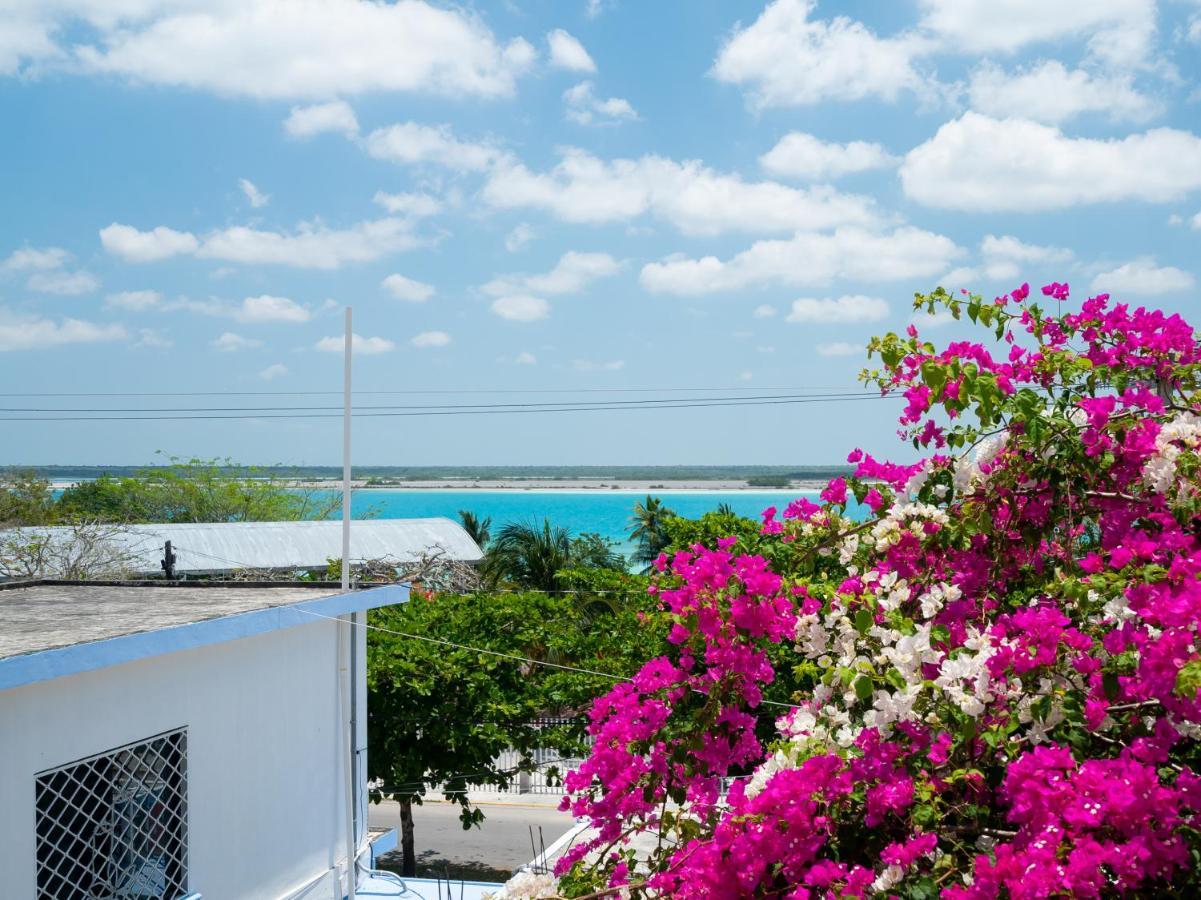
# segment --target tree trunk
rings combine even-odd
[[[402,859],[402,877],[416,877],[414,838],[414,825],[412,813],[412,804],[410,800],[400,800],[401,839]]]

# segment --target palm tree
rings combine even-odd
[[[667,519],[675,517],[675,513],[664,506],[661,500],[648,494],[645,500],[635,504],[631,521],[630,539],[639,544],[632,558],[634,562],[643,564],[643,572],[648,572],[652,567],[654,562],[669,542],[665,526]]]
[[[545,518],[540,526],[534,520],[527,523],[514,522],[505,524],[491,544],[486,561],[486,569],[493,578],[503,578],[524,587],[538,590],[553,591],[557,589],[556,575],[559,571],[570,567],[572,558],[571,535],[568,529],[553,525]]]
[[[716,512],[720,515],[724,515],[731,516],[735,515],[735,511],[730,504],[726,502],[721,502],[716,509]]]
[[[491,516],[480,520],[473,511],[466,510],[460,510],[459,515],[462,526],[475,543],[484,551],[490,538]]]

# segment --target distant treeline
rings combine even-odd
[[[643,481],[695,480],[745,480],[765,483],[767,479],[822,480],[847,474],[851,467],[842,465],[715,466],[356,466],[353,470],[353,478],[394,481],[533,479],[573,479]],[[157,466],[100,466],[33,465],[0,467],[0,473],[33,470],[42,478],[59,481],[92,479],[107,475],[114,477],[128,477],[155,471]],[[259,467],[227,466],[220,469],[226,475],[314,480],[336,480],[341,478],[341,466],[273,466]]]

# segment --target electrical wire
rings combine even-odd
[[[427,395],[450,394],[458,395],[519,394],[659,393],[688,392],[732,392],[762,390],[777,392],[845,392],[850,389],[848,385],[835,385],[769,388],[759,387],[728,387],[598,388],[522,389],[448,389],[368,390],[354,390],[353,396],[380,395]],[[341,391],[222,391],[161,392],[0,392],[0,397],[165,397],[188,396],[343,396]]]
[[[351,411],[354,418],[383,418],[432,416],[493,415],[574,412],[594,412],[725,407],[747,407],[835,402],[856,402],[895,399],[890,395],[869,395],[855,398],[831,397],[810,397],[794,399],[744,401],[740,400],[683,402],[665,401],[661,405],[633,407],[606,405],[591,406],[563,405],[556,408],[517,408],[431,409],[397,412],[367,412]],[[103,409],[92,415],[74,415],[0,416],[0,422],[81,421],[160,421],[175,420],[318,419],[341,418],[343,413],[235,413],[201,414],[105,415]]]
[[[862,391],[835,394],[769,394],[733,397],[702,397],[620,400],[458,404],[392,405],[358,405],[353,410],[389,410],[393,411],[432,410],[545,408],[568,406],[591,407],[595,406],[632,407],[700,401],[712,403],[729,402],[745,403],[750,401],[807,399],[822,400],[857,399],[876,399],[878,395]],[[279,411],[294,412],[319,411],[342,411],[342,406],[239,406],[235,407],[110,407],[103,408],[35,407],[0,407],[0,412],[7,413],[29,412],[46,413],[106,413],[263,412]]]

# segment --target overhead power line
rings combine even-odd
[[[457,388],[392,390],[353,390],[353,396],[452,395],[504,395],[638,393],[697,393],[761,391],[800,393],[805,392],[843,392],[859,389],[852,384],[778,387],[672,387],[638,388],[482,389]],[[147,392],[0,392],[0,397],[178,397],[190,396],[202,397],[215,396],[341,396],[341,391],[242,391],[216,390],[209,391]]]
[[[891,399],[890,395],[863,394],[859,395],[813,396],[784,399],[745,400],[740,398],[709,398],[686,402],[668,400],[636,406],[620,405],[615,401],[588,406],[568,403],[537,407],[506,405],[463,408],[418,408],[401,411],[355,411],[351,414],[357,418],[374,418],[548,413],[680,409],[688,408],[749,407],[775,405],[793,405],[814,403],[875,401]],[[2,415],[0,422],[77,421],[153,421],[176,420],[305,419],[342,418],[339,412],[261,412],[246,411],[203,413],[184,411],[167,414],[157,413],[150,415],[125,414],[111,415],[114,410],[97,409],[86,415],[66,415],[44,414],[28,416]]]

